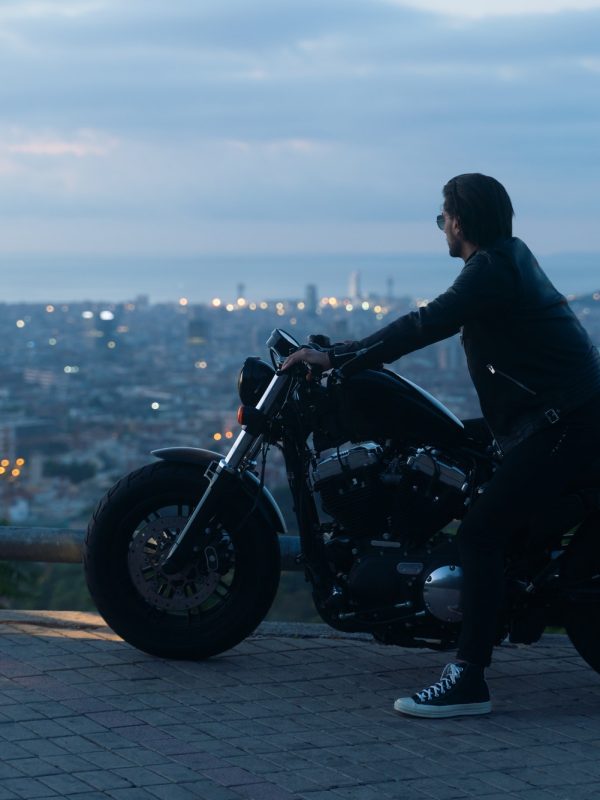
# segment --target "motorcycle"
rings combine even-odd
[[[122,478],[100,501],[89,524],[84,547],[84,565],[89,591],[101,615],[116,633],[136,648],[164,658],[203,659],[228,650],[250,635],[268,613],[277,592],[281,568],[280,541],[286,530],[284,519],[264,481],[268,453],[272,447],[282,450],[299,530],[296,566],[304,571],[317,611],[325,623],[342,632],[369,632],[377,641],[406,647],[455,648],[461,624],[461,569],[455,527],[490,481],[501,457],[483,420],[461,420],[422,388],[387,368],[364,369],[367,351],[360,351],[341,368],[322,375],[301,362],[282,372],[283,361],[301,345],[285,331],[276,328],[267,342],[272,365],[256,357],[246,359],[238,379],[240,432],[226,456],[189,446],[153,451],[158,460]],[[563,626],[579,654],[600,673],[600,460],[589,475],[575,475],[571,487],[512,537],[506,558],[506,594],[496,639],[529,644],[538,640],[547,626]],[[311,346],[327,346],[326,337],[310,337]]]

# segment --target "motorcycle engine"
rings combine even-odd
[[[420,544],[456,517],[463,516],[466,496],[470,490],[468,469],[454,461],[450,456],[432,448],[414,448],[386,457],[381,446],[373,442],[366,442],[344,450],[339,450],[318,462],[313,471],[313,488],[320,494],[323,510],[337,521],[345,532],[357,538],[385,533],[407,546]]]
[[[373,442],[365,442],[325,457],[313,469],[314,490],[320,493],[323,510],[334,518],[337,524],[324,538],[327,557],[347,595],[349,604],[364,611],[397,608],[398,602],[426,609],[429,615],[449,623],[457,620],[460,616],[450,609],[457,607],[457,583],[461,578],[453,543],[447,553],[446,543],[441,550],[433,542],[440,539],[440,531],[452,520],[463,515],[466,497],[470,491],[469,470],[447,454],[431,448],[410,448],[400,453],[386,454],[381,446]]]
[[[386,524],[386,508],[384,487],[379,479],[382,469],[382,448],[374,442],[367,442],[346,450],[337,450],[335,454],[321,460],[313,470],[313,488],[320,494],[323,510],[332,517],[347,531],[358,535],[368,532],[379,532]]]

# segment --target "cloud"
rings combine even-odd
[[[50,134],[32,134],[21,131],[13,131],[11,137],[12,141],[0,141],[0,152],[4,150],[11,155],[26,155],[48,157],[57,157],[72,156],[77,158],[94,157],[102,157],[110,155],[118,144],[117,138],[92,130],[81,130],[75,132],[71,138],[60,137]]]
[[[586,11],[600,8],[600,0],[454,0],[450,3],[445,0],[387,0],[393,5],[401,7],[412,7],[447,16],[482,18],[492,16],[514,16],[554,14],[564,12]]]
[[[94,221],[106,232],[113,225],[124,243],[129,225],[133,244],[144,223],[152,228],[153,242],[161,237],[176,249],[181,228],[203,226],[231,232],[213,240],[223,246],[243,229],[245,244],[256,230],[256,247],[270,247],[265,237],[280,231],[315,227],[314,248],[355,241],[353,230],[390,232],[402,221],[398,248],[419,249],[422,235],[434,247],[436,233],[424,234],[439,203],[441,185],[454,173],[477,170],[497,175],[513,193],[520,225],[533,215],[563,216],[594,225],[597,186],[600,181],[599,10],[564,11],[543,12],[527,0],[520,4],[530,15],[476,16],[473,4],[442,4],[435,1],[393,3],[386,0],[240,0],[166,3],[162,0],[23,2],[0,4],[0,71],[12,77],[0,87],[4,124],[0,131],[0,210],[10,221],[39,219],[40,231],[76,220],[86,221],[70,247],[92,246]],[[486,14],[497,13],[499,1],[482,5]],[[304,233],[288,239],[291,248]]]

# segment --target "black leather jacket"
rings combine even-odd
[[[498,443],[505,451],[545,425],[552,424],[600,391],[600,354],[562,295],[554,287],[524,243],[517,238],[499,240],[490,247],[476,251],[469,259],[451,287],[424,307],[403,316],[365,339],[334,346],[330,353],[333,367],[341,366],[355,351],[380,343],[367,357],[366,366],[390,362],[401,356],[461,331],[469,370],[479,398],[482,412]]]

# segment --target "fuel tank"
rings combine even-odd
[[[343,428],[351,441],[363,441],[373,439],[388,439],[418,443],[429,442],[438,445],[454,446],[466,443],[466,436],[463,424],[453,413],[434,397],[417,385],[389,370],[365,370],[347,379],[337,387],[340,419]]]

